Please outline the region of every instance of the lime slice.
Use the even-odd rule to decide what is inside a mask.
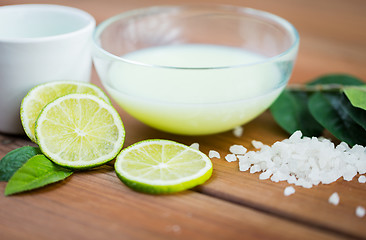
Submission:
[[[86,93],[90,94],[95,95],[103,99],[107,102],[110,103],[109,99],[101,89],[94,85],[89,83],[73,81],[53,81],[42,84],[36,86],[29,91],[22,101],[21,106],[21,112],[20,112],[22,124],[26,134],[32,141],[36,142],[34,130],[35,122],[37,118],[43,107],[52,101],[61,96],[72,93]]]
[[[179,192],[196,186],[203,183],[211,177],[212,173],[212,162],[207,156],[198,150],[176,142],[165,140],[146,140],[137,143],[126,148],[117,156],[115,164],[115,170],[119,178],[128,186],[135,190],[147,193],[157,194]]]
[[[61,97],[46,105],[37,118],[35,130],[37,142],[42,152],[52,161],[62,166],[77,169],[89,168],[101,165],[113,159],[120,151],[124,143],[125,133],[124,127],[120,117],[116,110],[109,104],[100,98],[89,94],[70,94]]]

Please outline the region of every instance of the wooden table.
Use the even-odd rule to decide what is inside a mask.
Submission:
[[[341,180],[329,185],[321,185],[308,190],[297,186],[295,195],[285,197],[283,192],[288,183],[275,183],[268,180],[259,180],[257,175],[239,171],[237,162],[227,163],[223,158],[229,151],[229,147],[234,144],[242,144],[251,150],[251,139],[259,140],[270,145],[289,136],[276,125],[268,111],[245,126],[244,136],[237,138],[230,132],[215,135],[199,137],[185,137],[167,134],[150,128],[137,121],[117,107],[124,122],[127,131],[125,147],[140,140],[152,138],[172,139],[189,145],[197,141],[202,151],[207,154],[212,149],[220,152],[222,159],[213,159],[214,169],[212,178],[204,185],[178,194],[163,196],[154,196],[134,192],[121,183],[114,173],[113,165],[109,164],[94,170],[77,173],[65,181],[34,191],[9,197],[0,196],[0,240],[15,239],[348,239],[353,238],[366,239],[366,218],[357,218],[354,209],[359,205],[366,207],[366,185],[358,183],[356,178],[349,182]],[[366,0],[229,0],[224,2],[228,4],[246,6],[268,11],[286,18],[295,25],[301,36],[300,52],[290,83],[302,83],[322,74],[339,72],[352,74],[366,80]],[[55,1],[1,0],[0,5],[27,3],[54,3],[78,7],[91,13],[96,19],[98,23],[113,15],[131,9],[154,5],[179,3],[178,0],[133,1],[121,0],[59,0]],[[34,145],[25,136],[11,136],[0,133],[0,157],[4,156],[7,152],[21,146]],[[337,207],[328,203],[328,198],[334,192],[338,192],[341,200]],[[93,71],[92,82],[101,85],[98,78]],[[0,181],[0,192],[4,191],[6,183]],[[196,2],[192,0],[184,2]]]

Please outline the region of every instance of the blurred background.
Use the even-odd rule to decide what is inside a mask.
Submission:
[[[290,21],[297,29],[300,35],[300,48],[298,57],[290,83],[301,83],[306,82],[323,74],[332,73],[347,73],[360,78],[366,81],[366,4],[366,0],[253,0],[187,0],[183,1],[175,0],[47,0],[1,0],[0,5],[20,4],[31,3],[40,3],[59,4],[71,6],[83,9],[93,15],[98,23],[112,16],[128,10],[156,5],[164,5],[198,3],[213,3],[234,5],[254,8],[270,12],[278,15]]]

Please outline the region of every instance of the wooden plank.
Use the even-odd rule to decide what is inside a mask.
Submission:
[[[305,226],[245,207],[191,191],[187,191],[179,194],[163,196],[155,196],[138,193],[131,190],[122,184],[113,172],[111,167],[106,166],[97,170],[86,172],[77,173],[65,181],[28,193],[10,197],[0,196],[0,239],[7,239],[167,239],[289,239],[343,239],[331,232],[323,231]],[[0,182],[0,191],[3,192],[6,183]]]
[[[211,149],[220,152],[221,159],[212,159],[214,164],[214,173],[210,181],[196,190],[202,193],[279,216],[308,225],[325,229],[331,229],[336,232],[355,237],[366,237],[365,218],[357,218],[354,211],[358,205],[366,207],[366,185],[358,183],[357,178],[350,182],[345,181],[342,179],[330,185],[322,185],[307,189],[295,186],[296,193],[286,198],[283,193],[284,188],[290,185],[283,182],[275,183],[268,180],[258,180],[259,173],[251,174],[247,172],[240,172],[237,162],[228,163],[224,158],[229,152],[229,147],[234,144],[242,144],[250,150],[255,150],[251,145],[251,140],[258,140],[270,145],[289,136],[277,126],[268,112],[262,115],[254,121],[244,126],[244,136],[236,139],[231,132],[201,137],[185,137],[167,134],[150,128],[134,120],[121,110],[122,117],[125,121],[126,129],[135,129],[127,135],[127,144],[131,144],[137,141],[150,138],[160,138],[176,140],[189,145],[195,142],[200,143],[200,150],[207,154]],[[341,202],[337,207],[328,203],[328,199],[333,192],[339,192]]]
[[[212,195],[238,203],[247,206],[280,215],[286,218],[327,229],[333,229],[350,235],[359,237],[366,236],[365,218],[361,219],[355,216],[355,210],[358,205],[366,207],[366,185],[358,183],[357,178],[350,182],[345,181],[341,179],[334,183],[329,185],[321,185],[308,189],[294,186],[297,192],[289,197],[285,197],[283,193],[285,187],[291,185],[286,182],[275,183],[268,180],[258,180],[259,173],[251,174],[248,172],[240,172],[238,168],[238,163],[228,163],[223,160],[214,160],[215,166],[215,180],[201,187],[199,191],[207,194]],[[273,143],[264,138],[258,136],[254,137],[249,136],[258,130],[252,125],[259,124],[263,125],[267,122],[259,118],[255,123],[247,125],[246,130],[248,135],[242,140],[232,142],[231,144],[242,144],[250,150],[254,150],[252,146],[246,142],[254,139],[261,140],[270,145]],[[339,206],[334,206],[328,203],[328,199],[333,192],[338,192],[341,200]],[[222,157],[229,153],[228,149],[230,144],[217,146]],[[201,146],[204,152],[205,146]]]

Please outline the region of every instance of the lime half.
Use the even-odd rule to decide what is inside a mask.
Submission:
[[[52,161],[62,166],[77,169],[89,168],[101,165],[115,158],[123,146],[125,135],[124,127],[118,112],[109,104],[100,98],[89,94],[70,94],[61,97],[48,104],[41,112],[36,122],[35,130],[37,142],[42,152]]]
[[[94,85],[89,83],[84,82],[72,81],[53,81],[38,85],[31,89],[23,99],[21,105],[21,112],[20,112],[22,124],[26,134],[32,141],[36,142],[35,134],[34,129],[36,120],[43,107],[49,103],[57,98],[67,94],[76,93],[86,93],[90,94],[95,95],[103,99],[107,102],[110,103],[109,99],[101,89]]]
[[[212,162],[207,156],[200,151],[174,141],[154,139],[142,141],[123,149],[116,159],[115,166],[115,170],[118,176],[126,185],[135,190],[147,193],[158,194],[179,192],[196,186],[203,183],[211,177],[212,173]]]

